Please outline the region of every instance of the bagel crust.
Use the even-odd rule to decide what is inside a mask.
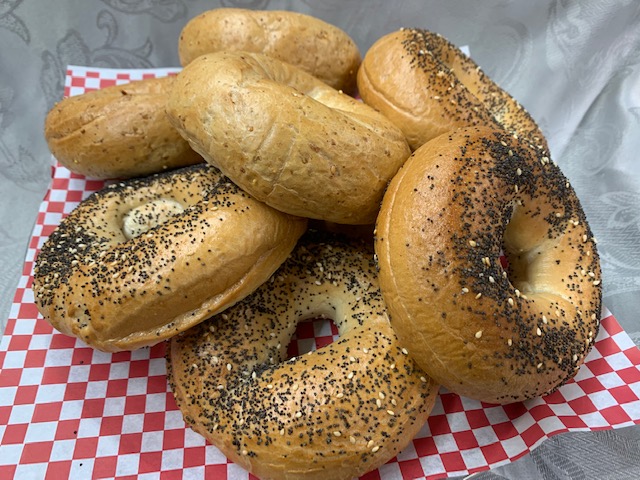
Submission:
[[[295,67],[263,55],[237,52],[221,52],[201,56],[186,66],[180,74],[170,95],[167,112],[173,124],[206,161],[216,166],[238,185],[256,198],[275,208],[291,214],[343,224],[374,224],[384,191],[389,181],[409,155],[410,151],[402,132],[380,113],[347,95],[342,94]]]
[[[510,95],[489,78],[472,59],[439,34],[419,29],[402,29],[381,37],[367,52],[358,73],[358,89],[363,101],[380,111],[402,129],[413,151],[434,137],[461,127],[472,126],[502,127],[544,152],[548,151],[546,139],[529,113]]]
[[[438,388],[415,364],[399,344],[389,323],[377,281],[372,246],[312,232],[303,237],[290,257],[266,284],[244,300],[223,313],[171,340],[167,353],[169,382],[187,423],[222,451],[228,458],[262,479],[352,479],[382,465],[399,453],[414,437],[425,422],[434,404]],[[299,321],[319,317],[333,318],[341,337],[326,347],[286,360],[286,349]]]
[[[574,190],[556,165],[504,132],[471,127],[437,137],[416,151],[389,185],[378,219],[375,246],[379,261],[381,288],[390,312],[391,324],[415,361],[435,380],[456,393],[490,403],[508,403],[547,394],[574,377],[598,334],[601,304],[601,271],[594,238]],[[503,249],[509,265],[504,269],[499,258]]]
[[[306,220],[286,215],[252,199],[228,180],[216,168],[201,164],[174,171],[115,184],[91,195],[67,216],[45,242],[36,260],[33,285],[35,302],[42,315],[59,331],[79,338],[96,348],[105,351],[131,350],[157,343],[186,329],[243,298],[266,280],[286,258],[306,228]]]
[[[45,137],[50,151],[61,164],[73,172],[93,178],[105,179],[138,177],[203,162],[202,157],[193,151],[168,120],[165,113],[168,92],[176,77],[163,77],[135,81],[125,85],[116,85],[67,98],[57,103],[47,116],[45,122]]]
[[[184,67],[200,55],[222,51],[244,51],[264,54],[291,64],[318,78],[334,88],[350,94],[355,90],[357,71],[361,61],[359,49],[349,35],[339,28],[314,17],[295,12],[283,11],[250,10],[235,8],[221,8],[207,11],[191,19],[182,30],[178,44],[178,51],[181,63]]]

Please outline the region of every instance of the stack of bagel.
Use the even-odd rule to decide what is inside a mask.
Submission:
[[[50,236],[37,257],[32,290],[40,313],[57,329],[103,351],[131,350],[167,341],[167,377],[186,422],[232,460],[261,478],[353,478],[381,466],[401,451],[422,428],[432,408],[439,387],[489,403],[517,402],[549,393],[573,377],[596,339],[600,318],[601,274],[595,241],[574,190],[552,160],[543,134],[526,110],[485,75],[475,63],[441,35],[421,29],[402,29],[381,37],[363,56],[347,33],[319,19],[292,12],[222,8],[205,12],[187,22],[177,43],[183,69],[176,76],[139,81],[63,99],[46,116],[45,137],[58,162],[77,174],[116,181],[80,203]],[[288,359],[285,350],[300,320],[327,317],[337,324],[340,339],[324,348]]]

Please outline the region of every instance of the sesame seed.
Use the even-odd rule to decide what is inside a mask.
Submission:
[[[467,287],[463,287],[462,289],[462,293],[465,294],[469,292],[469,289]]]
[[[387,410],[387,413],[392,416],[395,416],[395,412],[391,410]]]
[[[401,350],[401,351],[404,355],[408,355],[408,351],[407,349],[403,347]]]
[[[513,298],[509,297],[508,300],[509,305],[513,307],[514,306],[514,302]]]
[[[600,280],[595,280],[594,282],[593,280],[593,285],[596,286],[600,284],[601,283]]]
[[[380,399],[376,399],[376,404],[378,408],[381,408],[382,404],[382,403]]]
[[[232,365],[229,363],[227,363],[226,367],[228,371],[231,371],[232,369]]]
[[[420,379],[423,383],[426,383],[427,381],[427,379],[423,376],[421,376]]]
[[[339,437],[342,435],[340,431],[334,431],[333,434],[334,436]]]
[[[380,399],[384,399],[385,398],[385,394],[383,392],[379,392],[378,395]]]
[[[299,412],[296,412],[295,416],[296,418],[300,418],[302,416],[302,412],[298,411]]]
[[[544,324],[548,324],[548,320],[546,316],[544,315],[542,315],[542,320]]]
[[[367,444],[367,448],[369,448],[373,447],[374,443],[374,441],[373,440],[369,440],[369,442]]]
[[[522,174],[522,170],[519,168],[517,168],[516,173],[519,176],[523,175]],[[510,152],[512,153],[511,150]]]
[[[340,398],[339,399],[344,397],[344,393],[340,392],[336,394],[336,398]]]
[[[538,327],[536,331],[537,336],[541,336],[542,334],[542,332],[540,328]]]
[[[480,330],[475,333],[475,338],[480,339],[482,336],[483,332],[484,331]]]
[[[267,390],[268,388],[269,390],[273,389],[273,385],[272,384],[268,384],[267,386]]]
[[[491,283],[495,283],[495,280],[493,276],[489,276],[489,282]]]
[[[475,247],[477,246],[477,242],[473,240],[469,240],[469,244],[471,247]]]
[[[482,295],[482,293],[478,293],[475,297],[475,299],[479,299]]]
[[[372,448],[372,453],[376,453],[380,448],[379,446],[376,446]]]
[[[508,346],[512,346],[512,342],[513,343],[511,338],[510,337],[507,341]]]
[[[356,440],[355,437],[351,436],[349,438],[350,443],[355,444]]]
[[[543,364],[542,362],[538,364],[537,367],[538,370],[542,368]]]

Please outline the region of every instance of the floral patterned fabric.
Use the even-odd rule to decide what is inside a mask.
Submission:
[[[41,132],[46,113],[62,95],[67,64],[107,67],[138,68],[178,66],[177,38],[185,22],[202,11],[220,6],[293,10],[315,15],[346,30],[364,52],[378,37],[403,26],[424,28],[439,32],[458,45],[466,45],[484,70],[523,104],[537,120],[548,139],[552,155],[575,186],[599,243],[603,268],[604,302],[638,346],[640,342],[640,180],[640,3],[636,0],[449,0],[406,0],[402,2],[346,0],[277,1],[273,0],[58,0],[52,3],[33,0],[0,0],[0,191],[5,199],[0,205],[0,326],[2,332],[23,264],[26,248],[39,206],[50,181],[52,160]],[[530,455],[510,465],[477,475],[473,478],[542,478],[547,479],[640,478],[640,428],[633,427],[611,431],[560,435],[545,442]]]

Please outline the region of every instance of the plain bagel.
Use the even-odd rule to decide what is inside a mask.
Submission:
[[[402,29],[386,35],[375,42],[367,52],[358,73],[358,89],[363,100],[386,115],[404,132],[413,151],[434,137],[459,127],[476,126],[502,127],[526,141],[540,151],[548,151],[546,139],[528,112],[510,95],[489,78],[476,63],[441,35],[420,29]]]
[[[361,59],[357,45],[344,31],[315,17],[290,11],[277,11],[253,10],[234,8],[220,8],[204,12],[190,20],[183,29],[179,37],[178,50],[181,63],[184,67],[200,55],[221,51],[245,51],[265,54],[296,66],[335,88],[351,94],[355,89],[357,72]]]
[[[171,340],[167,352],[169,382],[186,422],[218,448],[232,461],[262,479],[353,479],[382,465],[399,453],[416,435],[426,420],[434,404],[438,388],[415,364],[398,342],[388,320],[378,285],[372,247],[363,243],[311,232],[302,238],[290,257],[266,284],[244,300],[221,314]],[[299,321],[323,316],[334,319],[341,338],[323,348],[288,359],[285,352]]]
[[[601,271],[594,238],[574,190],[556,165],[504,131],[471,127],[438,137],[417,150],[390,184],[378,217],[375,247],[379,260],[381,288],[390,312],[392,326],[412,357],[435,380],[456,393],[491,403],[508,403],[547,394],[574,377],[598,334],[601,303]],[[503,249],[509,265],[504,269],[499,258]]]
[[[380,113],[347,95],[341,93],[299,69],[265,55],[237,52],[220,52],[199,57],[184,68],[179,75],[169,97],[167,112],[173,124],[206,161],[218,167],[234,182],[256,198],[275,208],[291,214],[345,224],[374,224],[384,190],[389,181],[409,155],[410,151],[402,132]]]
[[[306,227],[306,220],[288,216],[252,199],[212,167],[202,164],[147,177],[117,183],[93,194],[83,201],[62,221],[43,246],[36,260],[33,288],[36,305],[46,320],[63,333],[76,336],[97,349],[108,351],[130,350],[157,343],[188,328],[241,299],[265,281],[285,259]]]
[[[50,151],[60,163],[71,171],[88,177],[104,179],[137,177],[203,162],[202,157],[192,150],[187,143],[171,125],[166,117],[165,110],[169,90],[175,80],[174,76],[135,81],[124,85],[112,86],[63,99],[50,110],[45,121],[45,137]]]

